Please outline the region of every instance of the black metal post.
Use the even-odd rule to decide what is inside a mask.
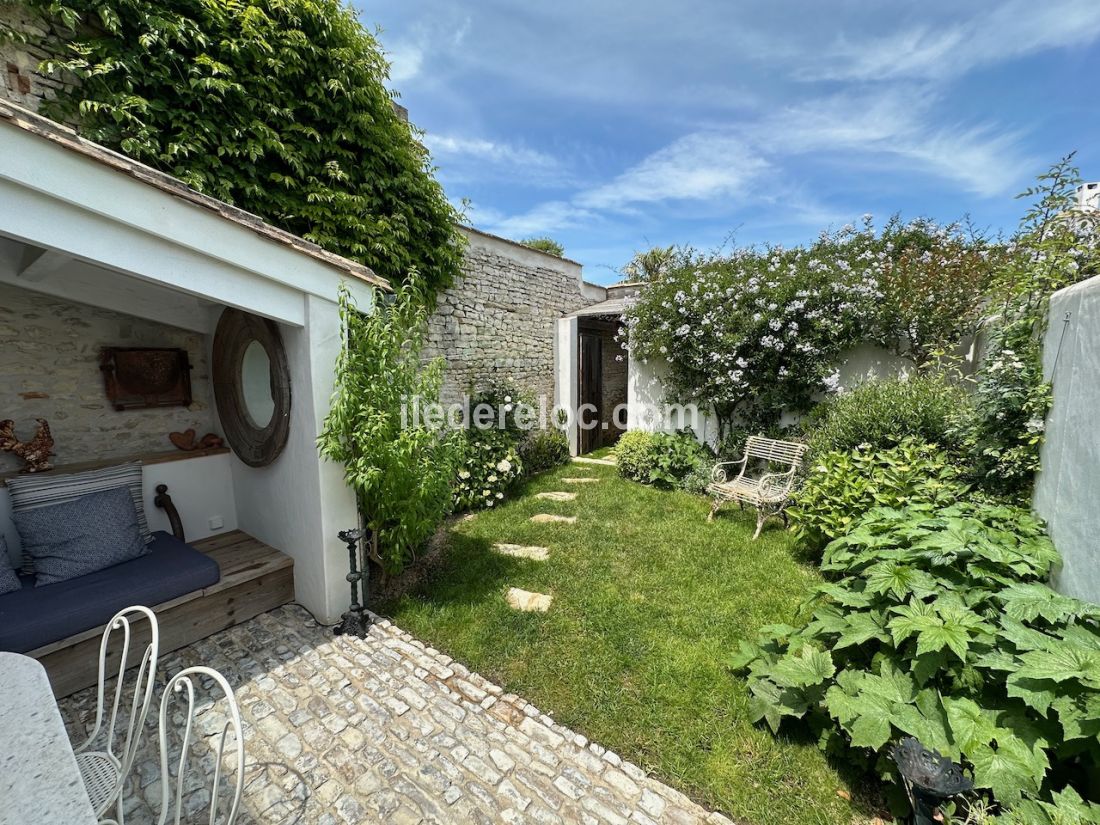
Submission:
[[[350,635],[365,638],[372,622],[365,608],[367,592],[367,578],[369,574],[366,561],[360,551],[361,543],[370,538],[370,530],[357,528],[340,532],[337,536],[348,545],[349,555],[349,572],[346,577],[350,587],[351,602],[348,610],[342,616],[342,620],[334,629],[335,635]],[[360,588],[362,593],[362,602],[360,602]]]
[[[973,782],[963,775],[962,767],[934,750],[929,750],[913,737],[906,737],[893,748],[891,754],[898,768],[913,809],[913,820],[915,825],[936,825],[936,809],[945,799],[973,789]]]

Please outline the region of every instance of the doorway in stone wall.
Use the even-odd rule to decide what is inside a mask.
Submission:
[[[586,410],[585,419],[596,424],[590,428],[578,428],[578,452],[583,455],[615,444],[623,431],[616,419],[616,408],[626,403],[627,389],[627,365],[616,337],[619,325],[618,318],[582,318],[578,324],[578,381],[577,396],[579,406]]]

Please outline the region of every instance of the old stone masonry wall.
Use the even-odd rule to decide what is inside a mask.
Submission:
[[[167,433],[192,428],[200,435],[217,429],[212,402],[205,336],[142,319],[38,294],[0,283],[0,419],[15,419],[17,433],[26,440],[33,436],[36,417],[48,419],[55,441],[55,463],[61,464],[173,449]],[[190,407],[170,407],[116,411],[107,399],[99,358],[104,346],[145,347],[174,347],[186,349],[192,366],[191,381],[194,401]],[[11,453],[0,452],[0,473],[19,468],[23,463]]]
[[[423,354],[426,359],[444,355],[447,365],[441,400],[445,403],[459,402],[466,393],[474,394],[494,383],[508,383],[536,397],[546,395],[548,405],[554,403],[554,341],[557,320],[568,313],[603,299],[605,290],[582,282],[580,265],[474,230],[464,230],[469,242],[464,265],[465,275],[460,282],[440,295],[438,309],[431,319]]]
[[[63,41],[58,32],[23,4],[0,2],[0,57],[4,73],[0,88],[0,97],[37,112],[43,101],[54,98],[65,83],[65,78],[40,73],[39,68],[42,61],[61,56],[64,52]]]

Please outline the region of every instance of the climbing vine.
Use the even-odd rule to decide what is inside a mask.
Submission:
[[[55,25],[71,29],[62,58],[47,62],[45,70],[68,72],[78,80],[44,111],[53,118],[78,122],[82,135],[177,177],[199,191],[249,210],[278,226],[364,264],[397,284],[419,271],[427,296],[453,281],[459,271],[463,245],[454,225],[458,217],[432,173],[431,160],[414,129],[398,115],[385,84],[389,68],[376,40],[338,0],[29,0],[29,5]]]

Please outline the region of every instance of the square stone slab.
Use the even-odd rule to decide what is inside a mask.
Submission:
[[[568,477],[560,479],[562,482],[568,484],[585,484],[598,483],[601,479],[593,477]]]
[[[541,492],[536,494],[535,498],[542,500],[548,500],[558,502],[567,502],[575,500],[577,496],[577,493],[558,491],[553,491],[549,492]]]
[[[506,597],[508,604],[514,609],[525,612],[547,612],[552,604],[552,596],[523,590],[513,587],[508,590]]]
[[[537,523],[558,523],[573,524],[578,520],[575,516],[565,516],[541,513],[531,517],[530,521]]]
[[[549,549],[544,547],[536,546],[525,546],[513,544],[497,543],[494,546],[494,550],[499,553],[513,557],[522,558],[539,561],[545,561],[549,555]]]

